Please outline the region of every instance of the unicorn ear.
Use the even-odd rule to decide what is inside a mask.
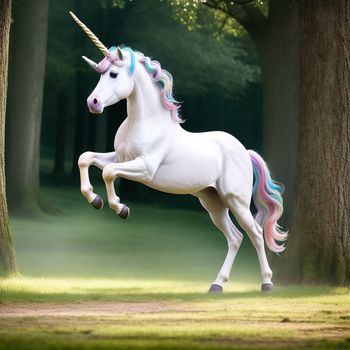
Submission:
[[[88,58],[84,56],[81,57],[89,64],[89,66],[95,70],[97,69],[95,68],[99,65],[98,64]]]
[[[119,60],[123,60],[123,55],[122,51],[118,46],[117,48],[117,52]]]

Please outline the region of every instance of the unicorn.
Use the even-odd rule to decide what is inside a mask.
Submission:
[[[282,185],[272,180],[266,163],[258,153],[246,149],[236,138],[225,132],[190,133],[182,127],[183,121],[179,114],[180,105],[175,99],[172,92],[173,80],[171,74],[162,68],[160,63],[127,47],[112,47],[108,50],[96,36],[70,11],[72,17],[88,36],[105,57],[98,64],[84,56],[82,58],[97,72],[101,75],[98,84],[87,99],[87,104],[91,113],[101,114],[105,107],[112,105],[123,99],[127,99],[127,116],[116,132],[114,144],[114,151],[106,153],[85,152],[79,157],[78,164],[80,170],[81,192],[94,208],[99,209],[103,207],[103,199],[94,192],[89,177],[89,167],[93,165],[101,169],[106,188],[109,207],[124,220],[130,216],[130,209],[122,203],[115,190],[114,181],[119,177],[139,182],[157,190],[174,194],[190,194],[198,198],[200,203],[208,213],[214,225],[225,235],[228,245],[227,255],[219,272],[209,289],[209,293],[222,293],[224,283],[228,281],[234,260],[243,238],[242,234],[232,221],[229,212],[234,216],[242,229],[246,232],[257,252],[262,278],[261,291],[266,292],[273,291],[272,272],[265,253],[265,243],[272,252],[279,253],[286,249],[283,243],[287,238],[287,232],[283,231],[277,223],[283,212]],[[251,198],[258,212],[254,217],[250,210]]]

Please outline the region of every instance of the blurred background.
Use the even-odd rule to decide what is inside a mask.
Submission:
[[[113,2],[92,0],[77,2],[67,0],[58,2],[51,0],[48,12],[48,27],[44,85],[42,116],[42,123],[37,136],[40,140],[41,182],[52,181],[52,185],[58,185],[63,181],[67,183],[78,183],[78,172],[77,161],[80,154],[87,150],[101,152],[112,151],[115,132],[126,116],[126,105],[125,101],[107,109],[103,114],[98,116],[90,114],[86,105],[86,99],[98,82],[99,76],[80,57],[85,55],[98,62],[103,58],[99,52],[67,13],[72,9],[101,39],[107,47],[124,44],[161,62],[162,66],[173,74],[175,96],[179,101],[183,101],[180,113],[187,122],[183,125],[187,130],[196,132],[212,130],[223,130],[235,135],[246,147],[261,151],[262,141],[262,118],[261,81],[256,49],[247,35],[242,32],[229,38],[219,37],[215,27],[202,30],[190,30],[175,18],[174,9],[168,2],[156,0],[122,2],[123,6]],[[122,178],[119,190],[134,199],[152,201],[155,196],[158,201],[166,198],[136,183],[130,183]],[[16,54],[16,46],[21,44],[16,36],[17,32],[12,31],[12,59]],[[172,196],[171,205],[181,205],[187,202]],[[16,4],[14,4],[14,21],[21,21],[21,18],[16,19]],[[23,123],[14,125],[17,134]],[[38,120],[42,114],[38,111],[35,116]],[[11,101],[8,114],[12,115]],[[9,193],[10,207],[12,193]],[[17,63],[25,65],[25,60]],[[36,99],[29,94],[28,98]],[[19,205],[16,198],[15,205]]]
[[[249,148],[261,150],[262,138],[262,114],[260,72],[254,47],[246,35],[237,36],[234,40],[216,39],[215,32],[190,30],[174,18],[174,10],[169,3],[157,0],[141,1],[127,1],[123,7],[94,0],[81,3],[81,7],[73,8],[72,1],[51,2],[49,12],[48,42],[43,114],[43,122],[41,132],[41,159],[45,161],[47,169],[53,175],[63,175],[75,182],[78,178],[77,160],[80,154],[86,150],[94,150],[98,152],[108,152],[113,150],[115,132],[126,116],[126,101],[107,109],[101,116],[90,115],[86,105],[86,99],[98,82],[99,76],[81,59],[81,55],[86,55],[97,62],[103,58],[83,32],[78,28],[67,13],[71,9],[76,12],[101,39],[107,47],[123,44],[141,52],[159,61],[164,68],[171,72],[174,78],[174,90],[177,100],[183,101],[180,113],[187,122],[183,125],[187,130],[196,132],[212,130],[223,130],[235,135]],[[151,202],[156,202],[168,199],[167,195],[159,194],[137,183],[121,179],[119,191],[129,198]],[[187,201],[172,195],[168,205],[186,205]]]
[[[100,0],[24,1],[18,0],[13,2],[13,19],[10,42],[9,89],[6,132],[7,186],[9,208],[19,271],[31,275],[80,275],[150,277],[172,276],[178,278],[214,278],[226,255],[226,241],[213,225],[195,198],[188,196],[175,196],[157,192],[137,183],[122,179],[116,181],[117,190],[124,203],[131,207],[131,218],[123,223],[107,206],[100,212],[94,211],[80,194],[77,161],[80,154],[86,151],[109,152],[113,149],[114,134],[126,116],[126,101],[105,109],[102,115],[90,115],[85,101],[100,78],[80,57],[85,55],[97,62],[104,58],[69,15],[70,9],[98,36],[105,46],[126,45],[159,61],[174,77],[174,93],[177,100],[182,102],[180,114],[187,121],[182,125],[187,131],[197,132],[215,130],[225,131],[235,136],[249,149],[253,149],[266,156],[281,181],[291,181],[283,177],[285,166],[278,163],[277,158],[269,149],[273,134],[264,132],[265,118],[263,104],[263,82],[271,85],[271,79],[262,73],[264,52],[252,33],[231,16],[194,2],[148,0],[144,1]],[[258,263],[250,243],[246,240],[238,257],[236,273],[242,278],[255,278],[259,275]],[[90,168],[91,182],[101,195],[106,199],[100,170]],[[259,3],[261,13],[269,14],[267,4]],[[289,186],[287,196],[294,190]]]

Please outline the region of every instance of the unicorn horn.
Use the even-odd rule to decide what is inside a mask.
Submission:
[[[72,11],[69,12],[69,13],[76,22],[83,30],[95,45],[103,54],[104,56],[109,57],[110,55],[109,51],[99,40],[91,31],[87,26],[78,19]]]
[[[95,70],[97,69],[95,68],[99,65],[85,56],[82,56],[82,57],[89,65],[89,66]]]

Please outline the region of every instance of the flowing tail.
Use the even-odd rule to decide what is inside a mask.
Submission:
[[[253,194],[253,201],[257,211],[255,218],[256,222],[263,228],[266,244],[269,249],[274,252],[279,253],[285,250],[285,244],[279,244],[275,241],[286,241],[288,234],[281,229],[277,222],[283,213],[283,203],[282,194],[284,189],[283,185],[276,182],[271,179],[270,173],[266,163],[259,154],[251,150],[248,151],[252,162],[254,175]]]

